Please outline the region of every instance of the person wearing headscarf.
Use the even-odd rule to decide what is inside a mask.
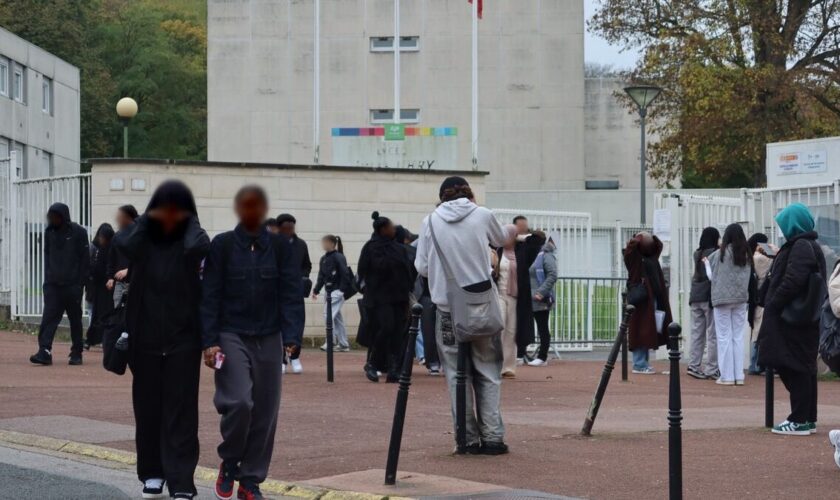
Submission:
[[[783,311],[797,298],[808,295],[809,283],[813,274],[818,273],[824,281],[826,277],[826,265],[817,238],[814,219],[807,207],[800,203],[794,203],[782,210],[775,219],[785,239],[772,265],[763,298],[764,312],[758,339],[758,365],[775,369],[790,395],[791,412],[787,419],[772,428],[773,433],[788,435],[808,435],[816,431],[817,411],[817,365],[819,338],[819,323],[806,318],[799,318],[798,324],[792,324],[784,319]]]
[[[209,249],[210,239],[200,225],[193,196],[185,184],[175,179],[161,184],[154,193],[144,213],[125,236],[115,242],[128,259],[132,278],[126,316],[130,347],[129,366],[133,374],[132,395],[136,428],[137,470],[140,481],[144,483],[144,495],[160,495],[166,485],[173,498],[192,498],[196,493],[193,477],[198,460],[198,390],[202,351],[202,340],[199,308],[201,300],[200,266]]]
[[[87,287],[92,309],[89,326],[86,335],[85,349],[89,349],[92,346],[102,343],[104,325],[102,320],[107,317],[113,312],[114,306],[112,292],[108,287],[107,264],[113,238],[115,233],[111,225],[103,222],[99,227],[93,239],[90,266],[90,277]]]
[[[707,258],[719,248],[720,233],[715,227],[706,227],[702,232],[698,246],[693,255],[694,267],[689,298],[689,303],[691,312],[692,326],[687,374],[697,379],[718,378],[717,345],[713,314],[711,303],[711,283],[707,275],[703,259]],[[702,363],[705,350],[707,354],[705,368]]]
[[[515,378],[517,359],[517,307],[518,289],[516,247],[517,227],[513,224],[506,224],[504,228],[506,236],[505,244],[498,252],[495,267],[496,282],[499,292],[499,299],[504,327],[501,336],[503,363],[501,375],[504,378]]]
[[[555,256],[556,242],[560,241],[559,234],[555,233],[546,242],[529,270],[531,285],[533,291],[532,298],[533,313],[539,336],[539,350],[536,358],[527,362],[528,366],[541,367],[547,364],[551,338],[549,326],[549,316],[555,300],[555,288],[558,277],[556,255]]]
[[[413,272],[405,245],[396,241],[396,227],[390,219],[380,216],[379,212],[373,212],[372,217],[373,235],[361,250],[358,266],[358,279],[364,284],[362,292],[367,310],[367,322],[366,329],[370,335],[368,358],[365,368],[365,374],[370,381],[379,382],[379,372],[387,373],[387,382],[394,383],[398,382],[405,337],[409,299],[409,294],[413,286]]]
[[[90,253],[88,234],[84,228],[71,220],[69,207],[63,203],[53,203],[47,213],[47,227],[43,234],[44,256],[44,281],[43,286],[44,306],[38,335],[39,351],[29,358],[32,364],[52,365],[52,345],[58,325],[66,311],[70,325],[72,344],[69,357],[69,365],[81,365],[83,346],[82,307],[83,289],[89,277]]]
[[[753,271],[755,278],[754,297],[750,299],[748,319],[751,328],[748,373],[754,375],[761,375],[765,371],[757,365],[757,337],[761,326],[763,315],[763,308],[759,303],[757,296],[763,285],[768,274],[774,257],[767,255],[762,245],[767,245],[769,240],[765,234],[761,233],[755,233],[748,240],[748,245],[753,256]]]

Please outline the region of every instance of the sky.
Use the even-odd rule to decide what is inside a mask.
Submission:
[[[610,45],[604,40],[586,31],[585,34],[585,61],[590,62],[613,65],[617,69],[628,69],[633,67],[639,56],[638,52],[634,50],[621,51],[619,47]],[[584,10],[585,20],[588,20],[596,10],[599,0],[584,0]]]

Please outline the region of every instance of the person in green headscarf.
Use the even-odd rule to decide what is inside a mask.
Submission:
[[[798,202],[783,209],[776,217],[776,221],[786,240],[775,259],[765,284],[766,290],[763,296],[764,314],[758,338],[758,365],[776,369],[790,395],[791,412],[787,419],[774,427],[771,432],[778,434],[808,436],[816,431],[817,409],[817,364],[819,337],[819,322],[808,318],[783,318],[782,312],[798,297],[807,297],[812,274],[819,273],[824,281],[826,277],[826,266],[822,251],[817,241],[814,219],[807,207]]]

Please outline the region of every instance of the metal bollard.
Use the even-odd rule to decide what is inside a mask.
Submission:
[[[629,343],[628,336],[624,335],[621,347],[621,365],[622,381],[628,381],[628,374],[629,370],[628,365],[628,361]]]
[[[325,287],[326,313],[326,361],[327,381],[331,383],[334,382],[334,343],[333,332],[332,309],[332,303],[331,296],[333,283],[327,283]]]
[[[415,304],[412,308],[412,313],[409,333],[400,376],[388,454],[385,477],[385,485],[394,485],[396,481],[396,476],[406,412],[415,352],[415,345],[418,333],[420,317],[424,308],[419,304]]]
[[[765,427],[770,428],[774,428],[774,372],[773,368],[768,366],[769,367],[765,367]]]
[[[682,414],[681,405],[680,368],[680,356],[679,344],[681,327],[678,323],[671,323],[668,328],[669,336],[669,357],[670,363],[668,415],[669,431],[669,500],[681,500],[683,495],[682,480],[682,451],[681,428]]]
[[[459,343],[458,347],[456,373],[456,453],[461,454],[466,453],[466,377],[466,370],[467,358],[471,349],[470,343]]]
[[[585,436],[590,436],[592,428],[608,384],[624,339],[627,335],[628,325],[629,320],[635,309],[633,305],[627,305],[624,310],[624,314],[622,318],[618,333],[610,352],[603,370],[599,384],[592,402],[588,410],[581,432]]]

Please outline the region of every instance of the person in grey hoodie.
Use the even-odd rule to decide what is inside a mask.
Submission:
[[[692,328],[690,341],[689,364],[687,370],[689,376],[699,379],[717,378],[718,372],[716,335],[714,325],[713,311],[711,303],[711,283],[706,273],[703,260],[719,249],[720,233],[714,226],[703,229],[698,247],[693,256],[695,268],[692,278],[689,300]],[[703,355],[708,348],[705,369],[702,367]]]
[[[456,375],[458,347],[452,327],[452,322],[447,296],[448,278],[431,236],[430,224],[434,224],[435,238],[452,270],[457,285],[466,288],[492,286],[490,254],[487,246],[502,246],[507,238],[504,229],[489,210],[476,205],[469,184],[462,177],[449,177],[443,181],[439,191],[440,204],[435,211],[424,219],[419,235],[415,267],[420,275],[428,278],[432,302],[437,306],[436,339],[450,394],[453,424],[456,416]],[[467,392],[466,433],[468,447],[460,452],[493,455],[507,453],[508,448],[504,441],[505,430],[500,411],[500,399],[502,356],[500,336],[475,339],[470,344],[470,355],[467,362],[467,386],[473,388]]]
[[[752,272],[751,255],[743,229],[739,224],[731,224],[725,230],[720,249],[704,260],[707,274],[712,283],[711,298],[714,313],[720,377],[716,382],[721,385],[744,385],[744,348],[743,337],[747,322],[750,278]]]
[[[554,303],[555,295],[555,286],[557,279],[557,264],[555,252],[556,248],[555,241],[559,241],[558,235],[551,235],[529,270],[532,293],[532,308],[538,331],[540,344],[538,353],[536,358],[526,363],[530,366],[539,367],[547,365],[548,353],[551,339],[549,327],[549,315]]]

